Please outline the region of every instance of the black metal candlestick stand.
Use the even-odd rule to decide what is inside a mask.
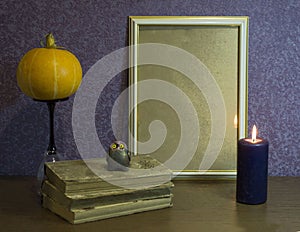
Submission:
[[[49,155],[55,155],[56,153],[56,149],[54,135],[54,113],[56,102],[57,101],[48,101],[47,103],[49,114],[49,143],[47,151],[48,156]]]
[[[39,166],[38,172],[37,175],[38,184],[37,188],[38,194],[40,194],[41,186],[44,179],[45,174],[44,173],[44,164],[47,162],[55,162],[63,159],[61,157],[57,152],[57,150],[55,145],[54,128],[54,113],[55,107],[57,102],[66,100],[69,98],[64,98],[66,99],[49,100],[43,101],[45,100],[35,100],[41,102],[46,102],[48,107],[49,115],[49,144],[47,150],[43,155],[43,158]]]

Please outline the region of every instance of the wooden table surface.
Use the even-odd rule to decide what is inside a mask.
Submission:
[[[32,177],[0,177],[0,231],[37,231],[42,232],[53,231],[76,232],[85,231],[89,232],[96,231],[202,231],[219,231],[226,232],[245,231],[254,232],[261,231],[265,232],[269,231],[296,232],[300,231],[300,177],[269,177],[269,190],[267,203],[260,205],[247,205],[236,203],[235,198],[235,181],[213,181],[209,180],[205,181],[185,181],[181,180],[175,181],[174,196],[174,205],[172,208],[153,211],[77,225],[72,225],[62,219],[41,206],[34,187],[35,179]]]

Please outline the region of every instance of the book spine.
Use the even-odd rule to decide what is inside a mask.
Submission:
[[[167,184],[156,188],[139,190],[123,190],[104,192],[80,192],[71,196],[65,194],[61,192],[54,186],[50,182],[46,181],[45,182],[42,189],[43,193],[63,206],[70,209],[70,210],[74,209],[94,207],[123,202],[127,202],[132,200],[153,199],[158,198],[167,197],[171,195],[171,187],[173,186],[172,182]]]
[[[51,168],[48,167],[47,162],[45,165],[45,179],[47,179],[57,187],[60,191],[65,192],[66,188],[66,186],[63,180],[60,179]]]
[[[43,194],[43,207],[47,208],[51,211],[73,224],[77,224],[87,222],[115,217],[153,210],[171,207],[172,205],[172,197],[147,200],[135,201],[124,203],[108,205],[108,206],[97,207],[89,209],[85,209],[75,210],[71,211],[60,205],[48,197]]]

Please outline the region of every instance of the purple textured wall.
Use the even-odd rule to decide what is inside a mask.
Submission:
[[[21,93],[17,86],[15,74],[17,65],[22,56],[31,48],[39,46],[39,41],[47,32],[53,32],[58,39],[58,43],[62,44],[75,54],[81,62],[84,73],[98,60],[107,54],[128,44],[128,15],[194,15],[198,16],[207,15],[246,15],[250,17],[249,43],[249,125],[257,124],[262,137],[267,138],[270,142],[269,175],[300,175],[300,80],[299,76],[300,70],[300,28],[299,24],[300,14],[300,0],[268,0],[264,1],[258,0],[249,1],[245,0],[236,1],[232,0],[163,0],[97,0],[63,1],[27,0],[23,1],[15,0],[2,0],[0,4],[1,30],[0,69],[1,73],[0,102],[0,175],[35,175],[41,156],[48,144],[48,119],[47,108],[45,104],[32,101]],[[68,159],[79,158],[72,132],[71,121],[73,96],[69,101],[57,104],[55,127],[56,133],[56,144],[60,152]],[[97,128],[101,141],[105,144],[109,144],[113,137],[110,125],[110,112],[114,101],[127,84],[126,78],[115,77],[99,101],[99,110],[97,116]]]

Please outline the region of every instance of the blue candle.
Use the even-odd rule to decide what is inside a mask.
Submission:
[[[237,170],[237,187],[236,196],[237,202],[247,204],[261,204],[266,202],[267,198],[267,189],[268,167],[268,141],[264,139],[260,138],[256,138],[256,128],[254,125],[252,134],[252,138],[247,138],[239,140],[238,145]]]

